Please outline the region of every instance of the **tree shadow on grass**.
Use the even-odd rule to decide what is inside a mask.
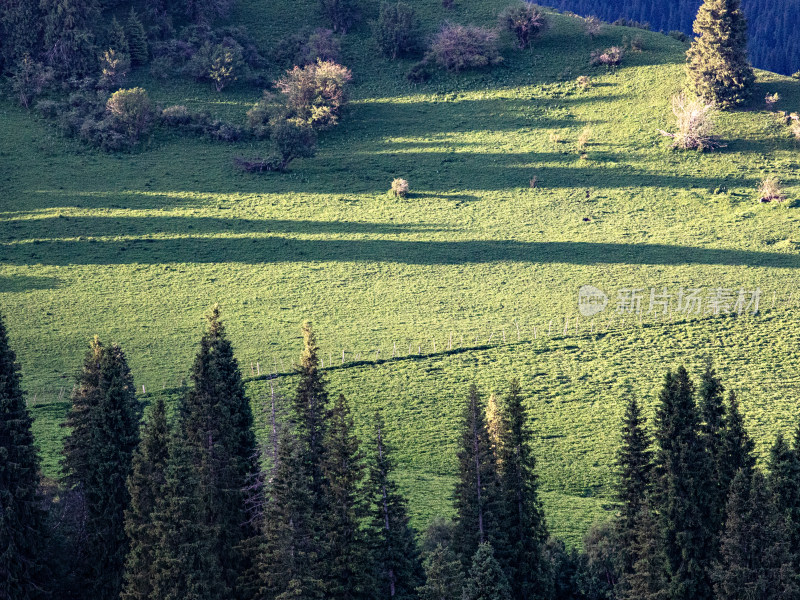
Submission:
[[[28,276],[27,275],[11,275],[7,276],[0,276],[0,293],[15,292],[23,292],[33,290],[57,289],[61,285],[61,280],[56,277]],[[3,263],[2,259],[0,259],[0,263]]]
[[[509,240],[491,241],[478,240],[449,242],[445,241],[353,240],[313,240],[278,237],[238,238],[204,238],[188,237],[173,239],[142,239],[119,241],[45,241],[37,243],[5,244],[1,246],[3,263],[19,265],[46,264],[51,265],[201,263],[235,262],[249,264],[264,264],[318,262],[379,262],[422,265],[462,265],[507,262],[543,264],[714,265],[800,269],[800,255],[737,250],[713,249],[661,244],[631,244],[576,242],[522,242]]]

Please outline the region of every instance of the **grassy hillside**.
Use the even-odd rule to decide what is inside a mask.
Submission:
[[[412,87],[404,78],[411,61],[391,62],[377,56],[366,26],[344,39],[344,61],[355,74],[353,101],[340,127],[323,135],[317,157],[295,162],[289,175],[249,175],[234,170],[231,158],[267,152],[257,143],[226,144],[158,133],[147,150],[133,155],[106,155],[59,136],[47,123],[8,103],[0,104],[0,301],[24,374],[48,474],[56,474],[63,413],[74,373],[89,338],[96,333],[124,345],[139,386],[151,394],[177,387],[187,374],[208,306],[219,301],[255,402],[269,389],[262,374],[277,371],[279,391],[292,393],[291,363],[300,350],[299,323],[314,321],[333,389],[348,394],[362,425],[376,406],[384,409],[401,456],[403,486],[413,500],[415,525],[422,527],[433,514],[446,513],[455,460],[456,426],[468,382],[477,381],[483,392],[503,393],[508,377],[521,377],[539,436],[537,448],[547,511],[554,530],[575,543],[593,520],[606,514],[622,395],[631,386],[650,408],[663,370],[684,361],[697,371],[704,354],[715,354],[726,382],[739,392],[748,424],[763,450],[778,429],[793,429],[800,383],[798,213],[793,204],[761,205],[755,200],[756,183],[766,175],[780,175],[790,198],[800,199],[798,147],[761,104],[719,119],[727,147],[713,154],[675,153],[656,129],[670,127],[669,97],[682,87],[683,46],[661,35],[610,27],[592,42],[576,20],[556,14],[553,27],[531,51],[519,52],[507,42],[504,65],[489,72],[438,76],[428,84]],[[646,312],[650,287],[676,294],[681,287],[762,289],[762,311],[758,316],[680,315],[620,319],[614,312],[617,290],[644,287]],[[240,122],[260,91],[239,87],[217,94],[211,88],[179,80],[162,83],[139,73],[131,83],[142,85],[161,103],[183,103]],[[236,15],[266,47],[301,24],[315,24],[312,0],[295,3],[242,0]],[[430,0],[417,3],[429,32],[445,19],[489,23],[505,2],[463,0],[453,13]],[[630,54],[616,73],[588,67],[588,54],[639,33],[644,37],[644,52]],[[800,109],[800,85],[788,79],[761,72],[755,98],[777,90],[784,110]],[[609,308],[592,321],[577,317],[577,290],[590,283],[611,295]],[[398,200],[385,193],[393,177],[409,179],[412,196]],[[584,158],[575,145],[586,128],[592,130]],[[590,74],[596,85],[583,90],[574,79]]]

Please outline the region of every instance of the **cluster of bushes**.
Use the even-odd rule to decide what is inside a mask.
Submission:
[[[341,45],[339,39],[331,29],[319,28],[313,29],[305,28],[280,40],[273,49],[271,53],[271,58],[274,64],[284,69],[290,69],[295,66],[302,66],[315,63],[319,60],[335,62],[340,62]]]

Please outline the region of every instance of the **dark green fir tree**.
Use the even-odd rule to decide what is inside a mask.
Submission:
[[[462,597],[465,581],[462,562],[449,546],[438,544],[425,558],[425,583],[418,590],[419,600],[456,600]]]
[[[82,494],[86,505],[85,543],[82,549],[79,579],[85,593],[98,600],[119,598],[128,543],[124,527],[124,515],[130,501],[126,482],[131,470],[132,456],[138,444],[141,406],[135,395],[133,379],[123,352],[117,344],[103,345],[96,336],[91,343],[72,394],[72,407],[67,416],[66,425],[70,431],[64,442],[64,465],[67,484]]]
[[[669,575],[667,571],[667,563],[661,531],[657,520],[650,506],[646,500],[634,522],[634,528],[631,545],[628,554],[633,560],[631,572],[625,575],[623,579],[619,597],[624,600],[666,600],[670,598],[668,589]]]
[[[495,558],[491,543],[481,543],[472,560],[472,564],[464,587],[463,600],[511,600],[512,596],[510,586],[503,570]]]
[[[626,407],[623,423],[620,449],[617,458],[617,462],[619,475],[616,494],[619,505],[619,516],[616,529],[622,549],[622,579],[626,579],[633,571],[634,564],[638,559],[635,551],[637,531],[637,524],[646,505],[652,486],[652,467],[653,453],[651,447],[651,439],[646,428],[646,420],[635,397],[631,396]]]
[[[100,11],[97,0],[42,0],[44,52],[48,64],[63,76],[83,76],[89,74],[98,67],[94,28],[99,19]]]
[[[325,479],[324,497],[326,509],[322,523],[325,535],[323,569],[327,600],[356,600],[369,598],[374,588],[372,562],[372,558],[361,522],[366,516],[366,500],[364,492],[364,459],[354,429],[354,423],[345,397],[341,394],[336,400],[330,416],[325,443],[326,450],[323,471]]]
[[[490,542],[494,548],[501,548],[504,555],[507,542],[506,533],[502,529],[506,514],[495,456],[492,451],[484,411],[477,388],[474,384],[470,386],[463,416],[460,447],[458,454],[459,476],[454,491],[456,514],[456,525],[454,533],[454,546],[461,555],[465,568],[469,566],[481,543]],[[509,565],[502,565],[506,573]]]
[[[0,508],[0,600],[29,600],[40,597],[44,584],[41,569],[44,562],[45,516],[38,490],[39,482],[39,459],[31,428],[33,422],[27,408],[21,385],[21,380],[15,354],[9,345],[5,324],[0,315]]]
[[[130,49],[128,39],[123,26],[117,21],[116,17],[113,17],[109,32],[109,47],[119,54],[130,55]]]
[[[780,432],[770,450],[767,462],[768,474],[767,481],[779,510],[787,519],[790,529],[790,539],[794,549],[798,546],[794,545],[800,538],[800,458],[795,450],[790,447]]]
[[[125,25],[125,36],[128,43],[130,59],[133,65],[138,66],[148,63],[149,51],[146,32],[143,25],[138,16],[132,7]]]
[[[507,563],[513,597],[522,600],[530,600],[544,596],[549,575],[543,551],[548,536],[548,532],[541,502],[538,495],[538,478],[536,472],[536,461],[532,451],[533,435],[522,403],[523,395],[518,381],[513,379],[500,411],[498,454],[501,487],[506,510],[502,529],[507,532],[508,544],[504,556],[498,555],[497,559]]]
[[[755,467],[754,443],[745,429],[743,418],[739,410],[739,404],[734,392],[730,391],[728,396],[722,440],[723,445],[722,454],[725,458],[719,464],[719,470],[718,475],[721,488],[729,493],[732,482],[739,470],[744,470],[746,475],[750,475]]]
[[[712,509],[713,498],[707,482],[714,480],[713,465],[700,433],[700,415],[696,404],[694,387],[685,369],[681,366],[675,373],[668,372],[659,399],[655,422],[655,434],[658,446],[655,458],[656,474],[654,496],[654,509],[659,518],[669,574],[669,598],[676,600],[708,600],[714,596],[709,574],[714,548],[716,519]]]
[[[130,548],[126,559],[122,600],[150,600],[152,596],[152,588],[154,552],[159,542],[153,526],[153,518],[158,502],[165,496],[166,475],[169,453],[169,433],[164,399],[160,396],[150,409],[149,416],[142,432],[142,439],[133,457],[132,470],[127,483],[131,500],[129,508],[125,512],[125,529],[129,542]]]
[[[39,9],[39,3],[28,0],[5,0],[0,7],[0,67],[3,71],[13,69],[15,65],[27,55],[33,57],[38,56],[40,47],[41,15]]]
[[[395,467],[391,454],[391,449],[385,438],[385,427],[382,416],[377,411],[374,418],[374,457],[370,466],[369,482],[371,519],[369,529],[373,556],[376,567],[376,596],[381,599],[412,600],[416,598],[416,589],[424,583],[424,575],[414,532],[410,527],[406,499],[400,494],[393,476]]]
[[[698,406],[701,421],[700,430],[701,436],[713,468],[713,478],[706,483],[709,497],[710,507],[712,512],[714,540],[713,545],[714,550],[718,549],[718,537],[721,532],[724,522],[725,507],[727,500],[729,482],[722,481],[722,474],[726,469],[726,462],[728,458],[725,452],[725,412],[724,393],[725,389],[715,371],[711,359],[708,357],[700,382],[698,398]]]
[[[712,102],[721,108],[729,108],[742,104],[750,96],[755,80],[754,73],[747,56],[747,25],[740,0],[704,0],[698,11],[693,28],[696,36],[687,52],[687,70],[690,89],[706,102]]]
[[[206,540],[216,553],[226,587],[234,591],[241,573],[249,567],[241,544],[256,533],[247,518],[245,502],[246,489],[257,473],[258,452],[253,431],[253,418],[249,401],[246,397],[239,367],[221,321],[219,307],[214,306],[207,318],[208,327],[201,339],[199,351],[195,359],[190,386],[181,404],[179,438],[190,453],[204,500],[201,520],[208,527],[204,530],[218,536],[215,540]]]
[[[233,597],[225,579],[225,568],[220,560],[219,540],[224,538],[219,523],[214,523],[210,516],[209,503],[210,499],[202,480],[203,476],[197,467],[195,449],[185,443],[180,433],[171,435],[164,491],[157,503],[152,516],[152,536],[158,541],[152,549],[152,563],[149,582],[151,599],[176,600],[191,598],[195,600],[216,600]]]
[[[781,600],[800,597],[797,573],[793,566],[792,547],[786,518],[779,509],[762,473],[758,470],[748,473],[741,469],[733,481],[726,511],[727,519],[721,542],[721,558],[715,565],[713,576],[717,597],[729,600],[743,600],[754,598],[761,600]]]

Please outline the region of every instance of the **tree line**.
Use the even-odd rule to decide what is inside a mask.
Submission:
[[[664,376],[651,429],[636,398],[627,399],[617,456],[616,510],[611,520],[590,530],[581,553],[550,536],[539,495],[532,429],[520,383],[511,380],[505,395],[484,401],[474,384],[467,393],[462,407],[452,519],[436,518],[421,537],[410,527],[408,503],[396,484],[394,454],[381,414],[375,413],[368,436],[357,436],[348,401],[342,394],[330,399],[311,325],[303,325],[304,346],[295,393],[288,402],[272,394],[263,431],[259,437],[231,343],[215,306],[200,342],[189,381],[174,408],[158,397],[143,412],[123,350],[118,345],[92,340],[73,389],[63,450],[63,480],[53,487],[42,480],[16,358],[0,319],[0,581],[0,599],[77,598],[144,600],[235,598],[245,600],[331,599],[522,600],[797,598],[800,593],[800,429],[790,445],[779,434],[768,457],[766,474],[758,468],[735,394],[726,390],[709,361],[697,387],[683,366]]]
[[[800,41],[795,33],[800,26],[800,4],[795,0],[772,1],[768,0],[742,0],[743,9],[748,19],[750,40],[749,55],[755,67],[788,75],[800,70]],[[671,2],[660,2],[653,0],[607,0],[603,2],[592,0],[547,0],[541,3],[565,11],[570,11],[585,16],[593,15],[606,21],[631,20],[642,26],[661,32],[678,31],[691,36],[693,31],[692,26],[702,0],[679,0]]]

